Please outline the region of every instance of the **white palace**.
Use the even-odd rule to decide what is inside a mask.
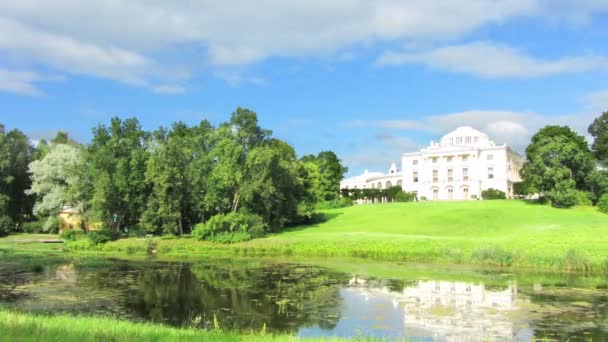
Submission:
[[[385,189],[394,186],[401,186],[404,191],[416,193],[419,199],[438,200],[464,200],[481,198],[481,192],[491,188],[500,190],[506,193],[509,198],[513,198],[513,184],[520,181],[520,170],[523,164],[523,158],[506,145],[497,145],[485,134],[470,127],[460,127],[450,133],[442,137],[439,143],[431,142],[429,146],[417,152],[404,153],[401,158],[401,171],[394,162],[387,173],[371,172],[366,171],[361,175],[345,179],[340,183],[341,189],[368,189],[372,188]]]

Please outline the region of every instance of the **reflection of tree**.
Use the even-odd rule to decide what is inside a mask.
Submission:
[[[191,324],[197,317],[201,317],[203,326],[212,324],[214,314],[223,329],[251,329],[259,331],[265,324],[269,330],[282,331],[295,331],[299,326],[316,324],[329,329],[335,326],[340,317],[339,276],[331,275],[317,268],[289,265],[274,265],[270,267],[250,267],[252,266],[235,264],[221,266],[205,264],[191,266],[182,264],[164,268],[146,269],[139,272],[136,279],[137,286],[129,288],[124,298],[126,309],[143,318],[175,325]]]

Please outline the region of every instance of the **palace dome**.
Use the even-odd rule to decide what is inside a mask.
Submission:
[[[484,146],[493,145],[494,143],[489,139],[488,135],[469,126],[462,126],[447,134],[442,137],[440,143],[441,146]]]

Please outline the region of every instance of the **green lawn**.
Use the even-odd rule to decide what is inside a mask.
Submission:
[[[288,335],[267,335],[262,332],[241,333],[217,331],[207,331],[199,329],[185,328],[175,328],[149,323],[134,323],[122,320],[100,317],[85,317],[64,315],[50,316],[41,316],[8,311],[0,309],[0,341],[72,341],[76,342],[89,341],[202,341],[214,341],[218,342],[231,341],[274,341],[278,342],[287,341],[301,341],[299,337]],[[345,341],[345,339],[329,338],[327,339],[308,339],[305,341]],[[360,338],[353,341],[382,341],[369,338]]]
[[[301,227],[260,239],[232,246],[239,249],[273,251],[289,254],[345,255],[428,262],[444,261],[462,263],[482,263],[567,269],[602,268],[608,266],[608,216],[590,207],[582,207],[571,209],[558,209],[522,201],[470,201],[466,202],[435,202],[401,203],[377,205],[362,205],[326,211],[329,221],[313,226]]]

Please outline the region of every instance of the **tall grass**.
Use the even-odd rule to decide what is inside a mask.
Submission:
[[[264,331],[247,333],[223,332],[218,329],[208,331],[204,330],[188,328],[175,328],[162,325],[147,323],[136,323],[109,318],[97,318],[65,315],[53,316],[48,316],[19,313],[0,309],[0,341],[66,341],[70,342],[99,341],[203,341],[217,342],[248,341],[301,341],[297,336],[287,335],[268,335]],[[326,339],[306,339],[306,341],[344,341],[344,339],[334,338]],[[382,341],[379,339],[362,337],[353,339],[355,341]]]

